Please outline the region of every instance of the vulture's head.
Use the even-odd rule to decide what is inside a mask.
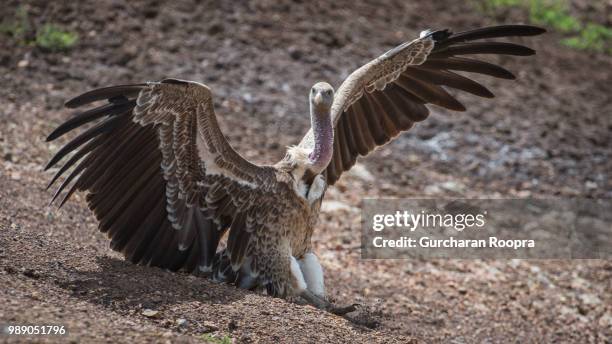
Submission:
[[[334,98],[334,91],[333,87],[329,84],[325,82],[318,82],[311,88],[310,97],[310,102],[311,106],[315,113],[323,114],[328,113],[332,105]]]

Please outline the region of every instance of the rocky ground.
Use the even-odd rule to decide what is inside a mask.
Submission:
[[[574,51],[559,45],[556,33],[520,41],[536,48],[539,54],[531,59],[497,58],[519,78],[512,82],[481,78],[498,97],[492,101],[461,96],[469,111],[458,115],[434,107],[430,118],[365,160],[328,192],[320,225],[313,239],[325,270],[329,293],[341,303],[356,301],[366,306],[355,323],[327,313],[183,274],[129,264],[111,250],[79,193],[60,210],[47,207],[51,193],[45,189],[51,174],[41,169],[61,143],[46,143],[44,137],[70,113],[61,107],[65,99],[93,87],[172,77],[203,81],[213,89],[222,129],[238,152],[257,162],[273,162],[283,157],[285,146],[297,143],[309,124],[306,93],[314,82],[325,79],[336,86],[355,68],[427,27],[448,27],[459,30],[490,24],[525,22],[523,13],[512,11],[494,18],[483,17],[471,3],[388,0],[355,4],[351,1],[253,1],[247,2],[135,1],[57,2],[8,0],[0,10],[0,18],[11,18],[19,5],[27,7],[33,27],[48,21],[61,24],[80,34],[78,45],[69,51],[53,53],[0,36],[0,50],[0,180],[0,323],[66,324],[70,340],[86,342],[200,342],[230,339],[236,342],[358,342],[454,342],[611,342],[612,334],[612,261],[592,260],[364,260],[359,257],[360,201],[363,197],[612,197],[611,169],[612,106],[610,100],[611,56]],[[0,336],[0,341],[19,342],[18,338]]]

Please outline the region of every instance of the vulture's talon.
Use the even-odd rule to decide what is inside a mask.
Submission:
[[[348,313],[350,313],[356,311],[359,304],[350,304],[352,305],[345,306],[341,306],[331,305],[331,308],[327,311],[336,315],[342,316]]]
[[[308,290],[304,290],[301,295],[302,298],[312,305],[319,309],[324,310],[333,314],[342,316],[348,313],[355,312],[360,305],[355,303],[347,306],[339,306],[335,305],[328,300],[314,294]]]

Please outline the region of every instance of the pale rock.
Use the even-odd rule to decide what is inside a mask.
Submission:
[[[605,328],[612,328],[612,313],[609,313],[609,312],[605,314],[599,319],[599,325]]]
[[[586,280],[580,277],[574,277],[571,282],[571,288],[579,290],[580,289],[586,289],[589,287],[590,283]]]
[[[244,93],[242,96],[243,100],[248,103],[253,103],[254,99],[254,97],[249,93]]]
[[[601,299],[596,295],[587,293],[579,295],[579,298],[584,305],[592,306],[597,305],[601,303]]]
[[[485,313],[491,310],[485,305],[481,303],[476,303],[473,305],[473,309],[474,309],[481,312]]]
[[[205,328],[205,333],[208,332],[213,332],[218,330],[219,329],[217,325],[213,323],[208,321],[204,321],[202,324]]]
[[[331,201],[323,201],[321,208],[322,213],[323,212],[333,212],[340,211],[353,212],[357,211],[355,208],[343,202],[330,200]]]
[[[466,190],[465,189],[465,185],[462,183],[455,181],[447,181],[440,184],[440,187],[449,191],[455,192],[457,193],[461,193]]]
[[[11,172],[11,179],[18,181],[21,180],[21,174],[19,172],[15,171]]]
[[[438,194],[444,191],[449,191],[457,193],[463,193],[467,187],[463,183],[456,181],[447,181],[444,182],[433,184],[426,186],[424,190],[426,194]]]
[[[347,174],[358,178],[364,181],[369,182],[374,182],[376,178],[375,178],[373,174],[368,171],[366,167],[362,164],[358,163],[356,163],[349,171]]]
[[[430,184],[432,185],[427,185],[424,189],[425,194],[438,194],[442,191],[440,187],[436,184]]]
[[[558,309],[560,315],[565,316],[577,316],[578,314],[577,310],[564,305],[561,305]]]
[[[154,310],[148,309],[144,309],[141,314],[147,317],[151,318],[156,317],[159,313],[159,312]]]

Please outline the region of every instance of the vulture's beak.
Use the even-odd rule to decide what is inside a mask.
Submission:
[[[323,98],[321,92],[317,92],[314,98],[314,103],[318,105],[323,103]]]

